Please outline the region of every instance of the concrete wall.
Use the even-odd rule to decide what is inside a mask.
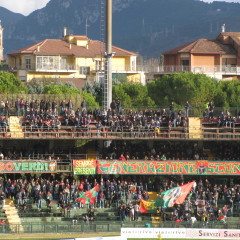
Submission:
[[[176,66],[177,64],[177,55],[164,55],[164,66]]]

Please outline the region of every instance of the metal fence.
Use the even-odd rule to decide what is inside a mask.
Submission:
[[[37,139],[56,140],[60,139],[71,140],[75,139],[76,140],[80,139],[91,140],[168,140],[166,139],[173,140],[223,140],[240,141],[240,128],[233,128],[229,129],[223,128],[209,128],[203,129],[202,133],[193,133],[178,131],[155,132],[154,130],[150,131],[143,131],[121,132],[103,132],[91,130],[85,131],[77,131],[73,128],[68,131],[58,131],[60,132],[52,131],[43,131],[35,132],[27,131],[22,133],[24,134],[20,137],[18,136],[19,132],[0,132],[0,139]]]
[[[82,222],[78,223],[74,222],[70,223],[71,222],[47,223],[42,224],[38,223],[32,223],[17,225],[12,225],[14,224],[9,225],[5,224],[6,225],[0,225],[0,234],[17,233],[61,233],[72,233],[95,232],[120,232],[122,227],[140,228],[144,227],[165,228],[196,228],[233,229],[240,229],[240,224],[239,219],[236,221],[232,221],[228,223],[224,224],[219,222],[197,222],[192,225],[189,222],[179,223],[169,221],[163,222],[156,224],[152,224],[151,221],[147,222],[136,222],[132,223],[122,222],[124,223],[118,222],[111,223],[109,222],[96,222],[90,223]]]

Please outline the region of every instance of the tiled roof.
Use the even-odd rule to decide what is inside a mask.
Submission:
[[[226,36],[230,36],[239,37],[240,39],[240,32],[221,32],[220,35]]]
[[[197,40],[192,42],[173,49],[165,52],[164,54],[166,55],[169,54],[186,53],[199,54],[236,54],[236,52],[234,48],[228,45],[220,43],[218,40],[199,39]]]
[[[220,36],[224,36],[232,38],[236,43],[240,45],[240,32],[223,32],[219,34],[218,39],[219,37]]]
[[[61,39],[47,39],[28,47],[19,50],[13,53],[9,54],[10,55],[22,54],[27,53],[25,54],[47,55],[61,55],[70,56],[70,55],[78,57],[87,57],[92,58],[98,56],[99,56],[103,53],[101,51],[103,44],[102,42],[95,40],[89,40],[88,46],[87,48],[83,46],[78,46],[74,44],[71,44]],[[115,56],[121,57],[122,56],[126,56],[137,55],[137,54],[118,47],[113,46],[113,52],[115,52]],[[88,38],[81,38],[85,36],[76,36],[76,39],[83,40],[84,40]]]

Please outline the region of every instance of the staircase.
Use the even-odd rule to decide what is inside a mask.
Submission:
[[[199,139],[203,138],[202,123],[200,118],[190,117],[189,118],[189,138],[192,139]]]
[[[18,211],[15,206],[12,200],[10,199],[6,199],[5,202],[3,209],[5,212],[6,217],[9,225],[9,227],[11,231],[16,233],[20,233],[24,232],[23,225],[22,227],[20,216],[19,218]]]
[[[23,138],[24,136],[24,135],[21,124],[21,118],[16,116],[10,116],[9,121],[9,127],[10,133],[12,138]]]

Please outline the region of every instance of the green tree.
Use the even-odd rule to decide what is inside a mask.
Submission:
[[[47,84],[49,85],[45,85],[43,91],[44,94],[56,94],[73,95],[79,94],[82,92],[77,88],[68,84]]]
[[[113,88],[113,99],[119,99],[120,101],[122,106],[125,107],[132,108],[132,103],[131,98],[124,90],[123,86],[120,84],[118,85],[114,85]]]
[[[99,82],[94,82],[92,83],[86,83],[85,87],[84,85],[83,91],[85,91],[92,94],[96,98],[96,102],[101,106],[102,105],[103,97],[103,84],[102,84]]]
[[[123,107],[132,108],[152,108],[156,107],[155,103],[149,96],[147,87],[139,83],[131,83],[127,82],[122,84],[114,85],[113,88],[113,99],[119,99],[122,104]]]
[[[86,101],[88,109],[92,110],[95,109],[99,108],[100,107],[98,102],[96,100],[95,96],[94,96],[90,93],[86,91],[82,91],[82,96],[85,101]]]
[[[45,85],[44,88],[43,93],[48,94],[53,94],[58,95],[63,97],[61,98],[73,98],[78,99],[78,103],[79,107],[83,99],[86,101],[88,108],[88,109],[92,109],[99,108],[99,104],[97,103],[96,99],[93,94],[84,90],[84,91],[81,90],[71,85],[67,84],[47,84],[49,85]]]
[[[231,80],[233,81],[223,81],[219,82],[220,87],[222,91],[225,95],[225,97],[226,105],[230,107],[240,107],[240,82],[236,80]]]
[[[172,101],[177,105],[181,107],[185,105],[186,101],[189,101],[192,106],[197,112],[201,112],[209,101],[214,100],[214,97],[219,95],[221,91],[218,86],[218,82],[215,80],[202,74],[196,74],[185,72],[183,73],[177,73],[166,75],[161,78],[151,82],[147,85],[148,89],[149,95],[155,102],[158,106],[163,107],[169,106]],[[218,97],[217,99],[220,101]]]
[[[16,78],[14,74],[7,72],[0,71],[0,92],[1,94],[8,93],[14,94],[19,93],[27,93],[27,89],[21,81],[17,78]]]

